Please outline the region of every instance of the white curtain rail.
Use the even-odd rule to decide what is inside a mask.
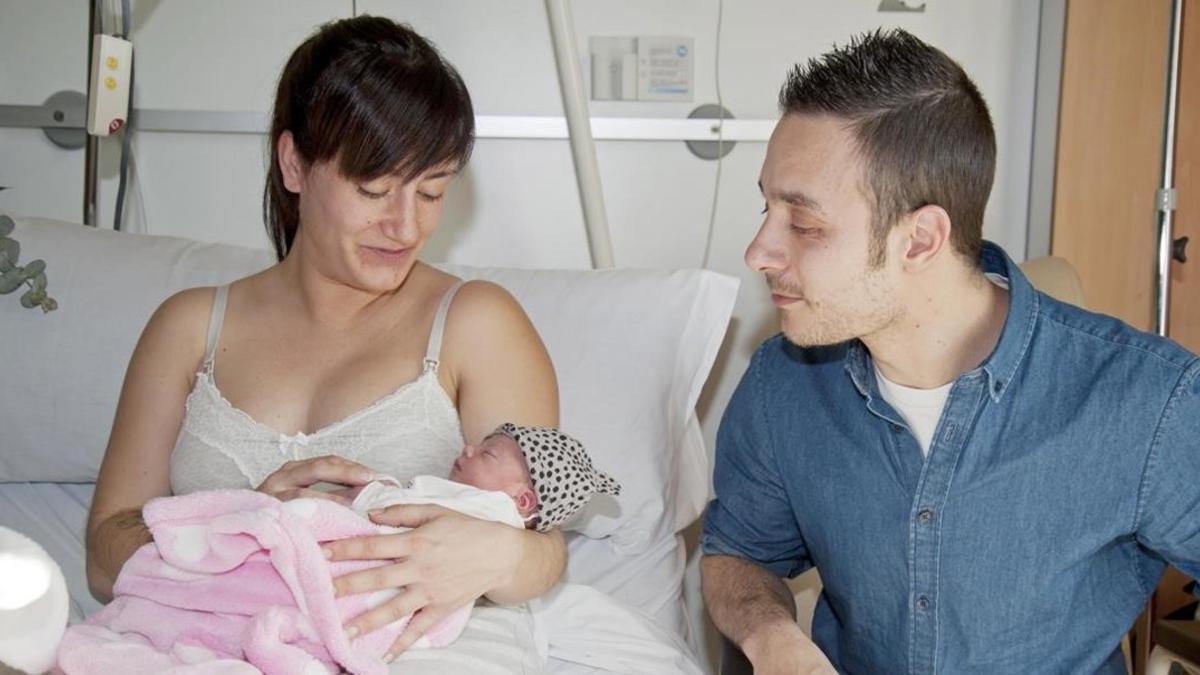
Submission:
[[[134,110],[132,127],[136,130],[146,132],[220,133],[265,134],[267,127],[267,117],[264,113],[149,109]],[[627,117],[592,117],[590,121],[593,135],[596,140],[693,141],[717,141],[718,121],[714,119],[639,118]],[[476,117],[477,137],[485,139],[569,139],[566,118],[555,116],[500,116],[482,115]],[[86,113],[81,106],[78,110],[32,105],[0,105],[0,127],[59,128],[82,128]],[[750,119],[724,119],[724,141],[766,142],[777,120]]]

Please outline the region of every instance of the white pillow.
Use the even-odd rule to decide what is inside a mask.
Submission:
[[[738,281],[706,270],[659,270],[554,271],[472,268],[447,265],[440,267],[460,277],[489,279],[511,291],[522,305],[547,346],[559,380],[562,429],[584,443],[596,466],[622,482],[620,497],[598,496],[565,527],[593,537],[612,536],[620,548],[640,549],[663,534],[678,531],[674,507],[681,485],[681,471],[700,476],[707,488],[707,466],[695,464],[706,460],[684,452],[687,424],[722,341],[736,297]]]
[[[559,378],[563,429],[584,442],[597,465],[623,482],[623,492],[616,502],[596,499],[571,526],[591,538],[612,535],[619,546],[639,548],[664,532],[676,532],[679,491],[693,492],[695,476],[707,476],[703,458],[683,450],[687,422],[721,343],[736,296],[736,279],[700,270],[545,271],[477,268],[448,265],[441,267],[464,278],[486,278],[507,288],[523,305],[548,348]],[[18,220],[13,236],[22,244],[21,263],[40,257],[46,261],[50,292],[60,307],[50,314],[20,307],[15,294],[0,297],[0,338],[5,364],[0,389],[0,481],[92,482],[103,454],[128,359],[145,322],[162,299],[183,288],[224,283],[266,267],[273,257],[265,251],[172,238],[113,232],[42,219]],[[675,478],[686,474],[686,485]]]
[[[184,288],[225,283],[268,267],[274,257],[265,251],[172,238],[121,233],[46,219],[17,219],[13,236],[21,245],[19,265],[35,259],[45,259],[49,294],[58,302],[58,310],[48,313],[19,306],[19,291],[0,297],[0,356],[4,365],[0,386],[0,481],[93,482],[106,446],[124,374],[137,339],[154,310],[166,297]]]

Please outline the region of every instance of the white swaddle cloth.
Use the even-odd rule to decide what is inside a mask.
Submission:
[[[478,519],[504,523],[517,528],[524,528],[525,524],[512,498],[502,492],[484,490],[468,485],[429,475],[420,475],[412,479],[407,486],[401,486],[400,482],[391,478],[370,483],[363,488],[353,502],[351,508],[365,517],[369,511],[400,504],[429,504],[441,506]]]

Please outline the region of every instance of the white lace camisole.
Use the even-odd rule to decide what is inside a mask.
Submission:
[[[464,442],[457,410],[438,380],[437,373],[446,313],[461,281],[445,292],[436,313],[421,376],[372,404],[310,434],[284,434],[257,421],[224,398],[213,380],[215,355],[228,297],[228,285],[215,290],[207,337],[205,359],[186,402],[186,413],[170,459],[170,480],[173,493],[178,495],[206,489],[255,488],[284,462],[334,454],[360,463],[405,482],[418,474],[447,475]]]

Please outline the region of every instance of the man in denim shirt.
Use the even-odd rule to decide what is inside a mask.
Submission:
[[[718,435],[714,498],[705,517],[703,576],[704,595],[716,626],[746,652],[757,673],[841,672],[860,673],[1125,673],[1119,644],[1169,562],[1193,576],[1200,574],[1200,361],[1175,344],[1036,292],[1001,248],[981,240],[982,221],[994,171],[995,143],[990,117],[978,91],[956,62],[905,32],[870,34],[794,70],[780,95],[784,115],[771,137],[759,182],[766,202],[764,223],[745,254],[748,265],[765,273],[784,331],[760,346],[727,409]],[[814,645],[798,629],[791,595],[781,580],[818,566],[825,586],[813,622]]]

